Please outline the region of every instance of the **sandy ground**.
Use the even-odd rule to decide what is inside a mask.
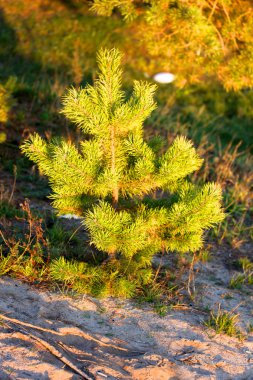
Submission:
[[[224,309],[231,310],[236,307],[240,315],[240,328],[245,332],[248,324],[253,322],[253,296],[252,287],[240,291],[227,289],[227,285],[232,273],[218,259],[199,267],[195,285],[197,290],[193,306],[189,305],[185,310],[173,310],[163,317],[154,312],[150,305],[138,306],[132,301],[113,299],[98,300],[85,296],[70,297],[58,292],[43,291],[5,276],[0,279],[0,312],[2,316],[0,320],[0,380],[27,379],[41,380],[94,379],[111,379],[170,380],[212,379],[225,380],[232,379],[253,380],[253,334],[249,333],[243,341],[223,335],[218,335],[203,326],[203,321],[206,317],[205,307],[215,307],[219,302]]]

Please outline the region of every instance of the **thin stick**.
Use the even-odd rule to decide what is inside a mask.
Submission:
[[[192,282],[193,293],[195,293],[195,286],[194,271],[195,257],[195,253],[194,251],[193,257],[191,263],[190,269],[189,270],[188,283],[187,287],[188,293],[190,296],[191,297],[192,297],[191,284]]]
[[[79,229],[83,227],[82,223],[77,229],[73,232],[68,240],[69,243],[71,240],[78,231]]]
[[[207,22],[211,21],[211,19],[216,9],[217,4],[218,0],[215,0],[213,4],[213,6],[210,14],[207,21],[209,21]]]
[[[37,341],[43,345],[48,351],[60,360],[70,368],[77,373],[87,380],[93,380],[93,377],[91,377],[86,373],[81,370],[74,364],[69,360],[59,351],[53,346],[43,339],[40,338],[30,333],[27,334],[33,339]]]
[[[80,331],[76,334],[72,332],[68,333],[65,334],[57,331],[52,330],[38,326],[32,325],[32,324],[21,321],[14,318],[11,318],[5,315],[1,314],[0,315],[0,319],[19,325],[32,328],[41,331],[50,333],[59,336],[73,335],[85,338],[86,339],[91,340],[97,343],[101,346],[104,346],[114,348],[123,351],[128,351],[128,349],[120,347],[117,346],[112,344],[103,342],[100,340],[93,337],[88,334],[87,334],[82,331]]]
[[[61,361],[75,372],[79,374],[83,379],[88,380],[94,380],[94,378],[89,376],[89,374],[84,372],[81,370],[57,349],[52,345],[43,339],[27,331],[23,328],[22,329],[22,334],[29,337],[38,342],[43,346],[53,355],[58,359]],[[7,324],[5,324],[9,327],[14,328]]]
[[[17,167],[15,164],[13,167],[14,177],[14,179],[12,189],[11,194],[8,201],[9,205],[11,203],[14,193],[16,185],[17,173]]]

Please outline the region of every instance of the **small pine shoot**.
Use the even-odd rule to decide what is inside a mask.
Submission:
[[[91,243],[99,250],[108,254],[108,260],[98,269],[71,264],[61,261],[53,264],[53,276],[70,284],[77,273],[83,274],[78,280],[81,287],[88,277],[92,277],[101,292],[128,296],[133,294],[135,288],[152,280],[151,261],[154,254],[162,250],[185,252],[198,250],[203,245],[203,232],[223,220],[224,216],[221,206],[221,188],[213,183],[208,183],[201,187],[192,184],[187,179],[190,174],[199,169],[203,161],[198,155],[191,141],[178,136],[165,153],[160,153],[157,144],[144,140],[143,123],[155,108],[154,94],[156,86],[147,82],[135,81],[132,96],[127,99],[121,87],[121,54],[118,50],[102,50],[98,53],[99,75],[93,86],[78,90],[71,88],[64,97],[62,113],[85,133],[85,137],[78,147],[62,139],[56,139],[46,142],[37,133],[23,144],[22,150],[39,168],[42,173],[48,176],[52,191],[51,199],[59,214],[74,213],[83,216],[83,225],[89,234]],[[86,291],[93,293],[86,285]]]

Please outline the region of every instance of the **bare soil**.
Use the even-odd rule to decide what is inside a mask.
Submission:
[[[248,333],[247,328],[253,321],[253,295],[252,288],[245,286],[240,291],[228,289],[228,282],[235,270],[227,264],[222,252],[217,252],[217,256],[208,264],[197,264],[191,284],[191,289],[195,288],[193,302],[185,307],[173,309],[161,318],[149,304],[137,305],[134,301],[109,298],[100,300],[85,296],[72,296],[57,292],[42,290],[8,277],[1,277],[0,282],[0,312],[1,316],[0,337],[0,380],[26,379],[41,380],[94,379],[137,379],[144,380],[209,379],[227,380],[232,379],[253,380],[253,333]],[[222,310],[234,310],[240,314],[239,327],[246,337],[242,340],[218,334],[202,325],[208,314],[207,308],[216,309],[220,303]],[[247,257],[252,255],[252,247],[244,248],[247,252]]]

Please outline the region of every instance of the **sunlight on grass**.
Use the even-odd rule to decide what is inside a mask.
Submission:
[[[219,304],[218,312],[211,311],[209,319],[207,319],[204,323],[204,325],[214,330],[219,334],[221,334],[222,333],[232,337],[242,338],[243,337],[241,332],[238,327],[237,324],[239,318],[239,314],[235,314],[232,312],[222,311]]]

